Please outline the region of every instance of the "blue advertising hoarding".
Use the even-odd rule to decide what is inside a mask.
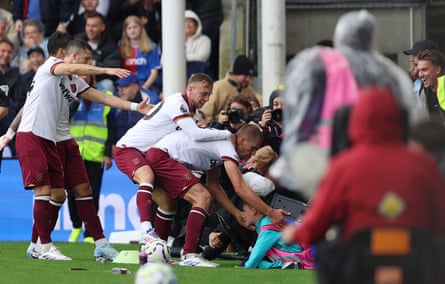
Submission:
[[[17,160],[3,160],[0,175],[0,241],[29,241],[31,237],[33,192],[32,190],[24,190],[19,164]],[[135,230],[139,230],[139,217],[135,201],[137,186],[133,183],[113,165],[110,169],[104,172],[102,188],[99,204],[99,214],[107,237],[113,232],[118,231]],[[70,232],[72,227],[69,216],[69,212],[67,202],[65,202],[60,212],[58,221],[55,229],[52,235],[53,241],[67,241]]]

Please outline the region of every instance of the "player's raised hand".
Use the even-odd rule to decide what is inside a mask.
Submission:
[[[2,136],[0,138],[0,151],[2,151],[13,139],[16,133],[15,132],[15,131],[10,128],[8,128],[7,132]]]
[[[105,68],[105,74],[118,77],[119,78],[124,78],[130,75],[132,73],[129,70],[121,68]]]
[[[7,135],[4,135],[0,137],[0,151],[1,151],[9,144],[11,140]]]
[[[145,98],[144,100],[140,102],[137,106],[137,111],[142,114],[145,115],[155,106],[147,103],[149,98]]]
[[[268,215],[272,222],[272,223],[281,227],[285,226],[285,225],[289,223],[285,220],[285,216],[290,216],[290,212],[286,211],[282,209],[272,209],[272,210],[268,212]]]

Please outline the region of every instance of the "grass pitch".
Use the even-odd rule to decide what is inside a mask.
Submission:
[[[98,264],[93,257],[94,245],[81,243],[55,243],[64,254],[71,257],[73,261],[47,261],[31,259],[27,259],[25,255],[26,249],[29,243],[21,242],[0,242],[0,283],[16,284],[33,283],[58,284],[72,283],[81,284],[134,283],[134,278],[139,265],[131,264],[118,264],[114,263]],[[312,271],[300,270],[277,270],[233,268],[240,262],[232,260],[215,260],[221,266],[217,268],[201,268],[173,266],[179,284],[226,284],[251,283],[258,284],[281,283],[315,284],[315,275]],[[123,267],[128,269],[131,273],[127,275],[114,274],[110,271],[115,267]],[[138,250],[138,245],[114,245],[117,250]],[[80,268],[85,270],[72,270],[72,268]]]

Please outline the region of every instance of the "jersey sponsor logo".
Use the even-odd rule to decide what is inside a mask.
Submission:
[[[217,166],[218,160],[212,159],[210,161],[210,168],[213,168]]]
[[[164,101],[162,101],[156,105],[155,106],[150,113],[144,116],[143,118],[144,120],[148,120],[155,116],[161,109],[164,104]]]
[[[142,57],[140,58],[129,58],[125,60],[125,64],[128,65],[147,65],[147,61],[146,58]]]
[[[70,103],[75,100],[70,90],[70,89],[67,88],[65,84],[65,78],[62,77],[59,83],[59,87],[61,91],[64,98]],[[72,85],[71,83],[70,85]]]
[[[77,92],[77,88],[76,84],[70,84],[71,91],[74,93]]]
[[[189,112],[187,107],[185,105],[181,105],[180,107],[180,111],[184,113],[188,113]]]

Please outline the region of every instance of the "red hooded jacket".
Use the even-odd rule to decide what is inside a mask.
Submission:
[[[349,136],[353,143],[352,147],[334,156],[328,170],[320,185],[299,229],[295,232],[294,240],[299,243],[314,243],[322,238],[332,224],[343,224],[342,240],[346,241],[356,232],[363,229],[378,226],[399,226],[423,229],[435,233],[445,233],[445,183],[432,157],[425,153],[411,151],[402,137],[402,115],[399,107],[389,90],[378,87],[364,89],[351,113],[349,129]]]

